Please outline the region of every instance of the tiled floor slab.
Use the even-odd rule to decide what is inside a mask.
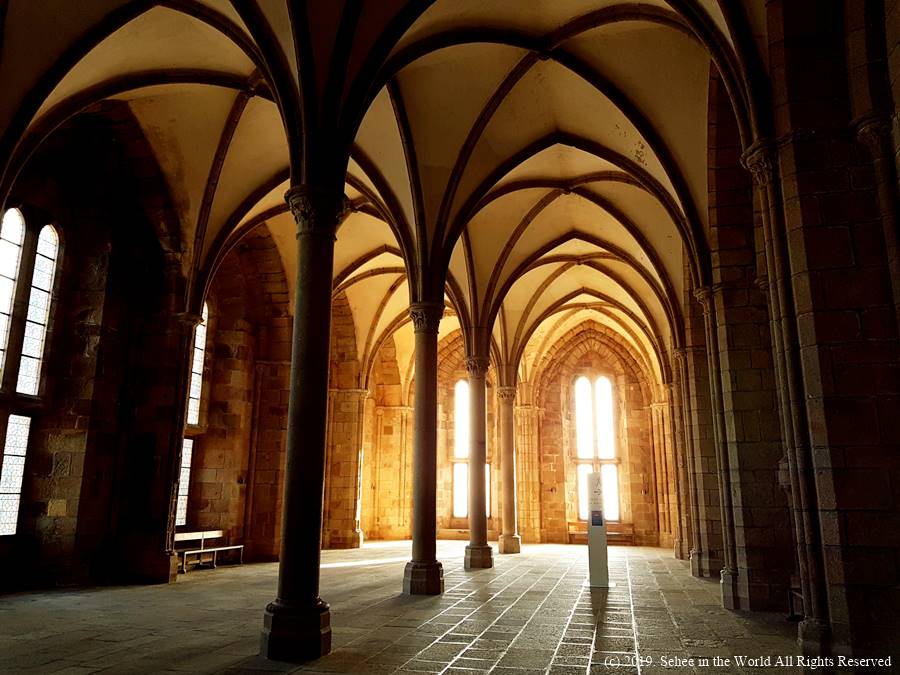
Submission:
[[[691,578],[687,564],[661,549],[620,547],[610,548],[610,576],[615,586],[606,591],[587,587],[587,552],[585,546],[524,546],[522,554],[495,556],[495,569],[466,571],[462,568],[464,542],[439,542],[439,556],[444,563],[446,592],[437,597],[406,597],[400,594],[403,566],[409,555],[409,542],[375,542],[359,550],[323,552],[322,593],[332,607],[333,653],[319,660],[301,665],[265,661],[257,656],[263,606],[273,598],[277,569],[273,563],[192,572],[171,585],[24,593],[0,598],[0,672],[33,673],[260,673],[283,672],[324,673],[420,673],[522,675],[533,673],[670,673],[762,672],[715,662],[715,658],[796,654],[795,627],[781,616],[728,612],[720,606],[718,583]]]

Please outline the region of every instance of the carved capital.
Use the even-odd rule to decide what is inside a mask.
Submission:
[[[517,387],[509,387],[501,386],[503,387],[498,387],[497,392],[498,397],[502,402],[512,403],[516,397],[517,391]]]
[[[201,321],[203,317],[199,314],[191,312],[181,312],[174,315],[174,317],[180,329],[186,333],[192,332]]]
[[[682,361],[686,357],[686,352],[684,348],[674,348],[671,350],[674,361],[678,362]]]
[[[305,185],[297,185],[290,188],[285,194],[285,198],[294,216],[297,227],[297,236],[321,235],[334,238],[337,228],[350,211],[350,204],[343,192],[327,190]]]
[[[775,149],[771,142],[765,139],[755,142],[742,156],[741,161],[745,168],[750,171],[755,187],[765,187],[774,181],[775,175]]]
[[[475,376],[484,376],[486,373],[490,364],[490,361],[488,357],[478,356],[469,356],[465,358],[466,368],[470,375]]]
[[[891,139],[892,131],[890,118],[883,115],[871,114],[860,119],[855,122],[856,131],[858,140],[867,148],[874,160],[891,156]]]
[[[764,292],[767,292],[769,287],[769,282],[767,274],[763,274],[754,278],[754,283],[758,289]]]
[[[411,303],[409,311],[414,327],[414,333],[424,332],[437,333],[439,324],[444,312],[444,307],[442,303],[434,302]]]
[[[704,315],[709,314],[711,307],[711,303],[712,291],[710,287],[705,286],[703,287],[694,288],[694,296],[701,305],[703,310]]]

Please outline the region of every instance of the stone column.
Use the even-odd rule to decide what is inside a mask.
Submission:
[[[466,357],[466,364],[468,372],[470,413],[470,443],[468,465],[469,472],[468,491],[468,516],[470,535],[470,544],[466,547],[465,558],[465,569],[489,568],[493,566],[492,549],[487,543],[487,524],[485,500],[486,417],[486,374],[489,364],[488,357]]]
[[[722,598],[724,607],[735,610],[739,607],[738,588],[738,576],[734,538],[734,521],[730,463],[726,442],[725,422],[721,388],[721,373],[715,307],[712,301],[712,291],[708,286],[695,289],[695,296],[703,308],[704,325],[706,330],[706,346],[708,361],[710,385],[710,393],[715,444],[722,528],[724,565],[721,571]]]
[[[347,213],[347,201],[342,192],[307,186],[293,186],[285,196],[297,223],[298,261],[286,443],[286,457],[279,575],[276,600],[266,607],[260,654],[273,660],[294,661],[314,659],[331,652],[330,614],[328,606],[319,596],[319,575],[326,439],[333,254],[336,228]]]
[[[443,313],[443,304],[439,302],[420,302],[411,305],[410,311],[415,333],[415,372],[413,490],[412,559],[405,567],[402,592],[413,595],[434,595],[442,593],[444,588],[442,565],[436,559],[436,483],[437,417],[437,349],[438,325]]]
[[[519,553],[521,549],[521,541],[518,531],[516,477],[514,400],[516,395],[516,387],[498,387],[501,462],[502,470],[502,533],[499,540],[499,550],[501,554],[514,553]]]

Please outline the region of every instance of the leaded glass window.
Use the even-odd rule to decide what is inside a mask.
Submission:
[[[6,436],[0,466],[0,535],[12,535],[16,533],[19,510],[31,419],[27,417],[13,414],[8,417]]]
[[[16,388],[17,393],[37,395],[39,388],[44,347],[48,328],[53,284],[59,247],[58,235],[52,226],[48,225],[42,228],[39,236],[32,278],[23,344]]]
[[[588,474],[599,471],[603,493],[603,510],[607,520],[616,521],[620,516],[618,476],[618,461],[615,436],[614,409],[612,383],[607,377],[599,377],[592,382],[584,376],[577,378],[575,385],[575,404],[576,450],[575,454],[579,520],[586,520],[588,516]]]

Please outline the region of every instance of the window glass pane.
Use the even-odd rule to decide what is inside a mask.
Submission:
[[[14,281],[5,277],[0,277],[0,312],[9,315],[12,306],[14,290]]]
[[[0,227],[0,238],[20,246],[24,240],[25,225],[23,216],[18,209],[8,209],[4,215],[2,223],[2,227]]]
[[[181,463],[176,510],[176,526],[181,526],[186,524],[188,497],[190,485],[190,470],[192,459],[193,439],[184,439],[183,442]]]
[[[51,226],[45,226],[39,234],[37,253],[41,256],[55,261],[58,251],[58,235],[55,229]]]
[[[33,271],[22,355],[18,374],[16,392],[35,395],[39,392],[40,376],[51,302],[51,292],[56,264],[57,236],[53,226],[44,226],[39,235],[38,245],[39,251],[35,259],[35,267]]]
[[[612,388],[610,380],[604,376],[595,381],[595,396],[598,442],[598,453],[600,458],[611,459],[615,457],[615,437],[613,407]]]
[[[31,418],[17,415],[10,415],[8,420],[6,437],[3,449],[2,468],[0,472],[0,535],[11,535],[16,533],[20,496],[24,474],[25,458],[27,447]]]
[[[594,454],[592,409],[591,400],[591,385],[587,378],[581,377],[576,381],[575,388],[576,435],[577,445],[576,450],[578,458],[587,459],[593,458]]]
[[[461,518],[467,517],[468,499],[468,464],[465,462],[457,462],[453,464],[453,517]]]
[[[6,494],[0,493],[0,535],[11,535],[15,534],[17,528],[17,524],[19,501],[19,494]]]
[[[19,261],[20,246],[4,239],[0,239],[0,275],[11,279],[15,278],[18,267]]]
[[[619,509],[618,483],[617,476],[617,466],[613,464],[603,464],[601,467],[601,481],[603,492],[604,515],[607,520],[616,521],[620,518]]]
[[[454,456],[458,458],[467,458],[469,455],[469,387],[468,382],[464,380],[460,380],[455,384],[454,401]]]
[[[587,520],[589,515],[588,484],[587,477],[592,471],[592,466],[589,464],[577,464],[578,514],[579,520]]]
[[[191,370],[186,420],[188,424],[195,425],[199,423],[200,403],[202,393],[203,373],[207,331],[208,306],[204,304],[201,316],[201,321],[195,328]]]

